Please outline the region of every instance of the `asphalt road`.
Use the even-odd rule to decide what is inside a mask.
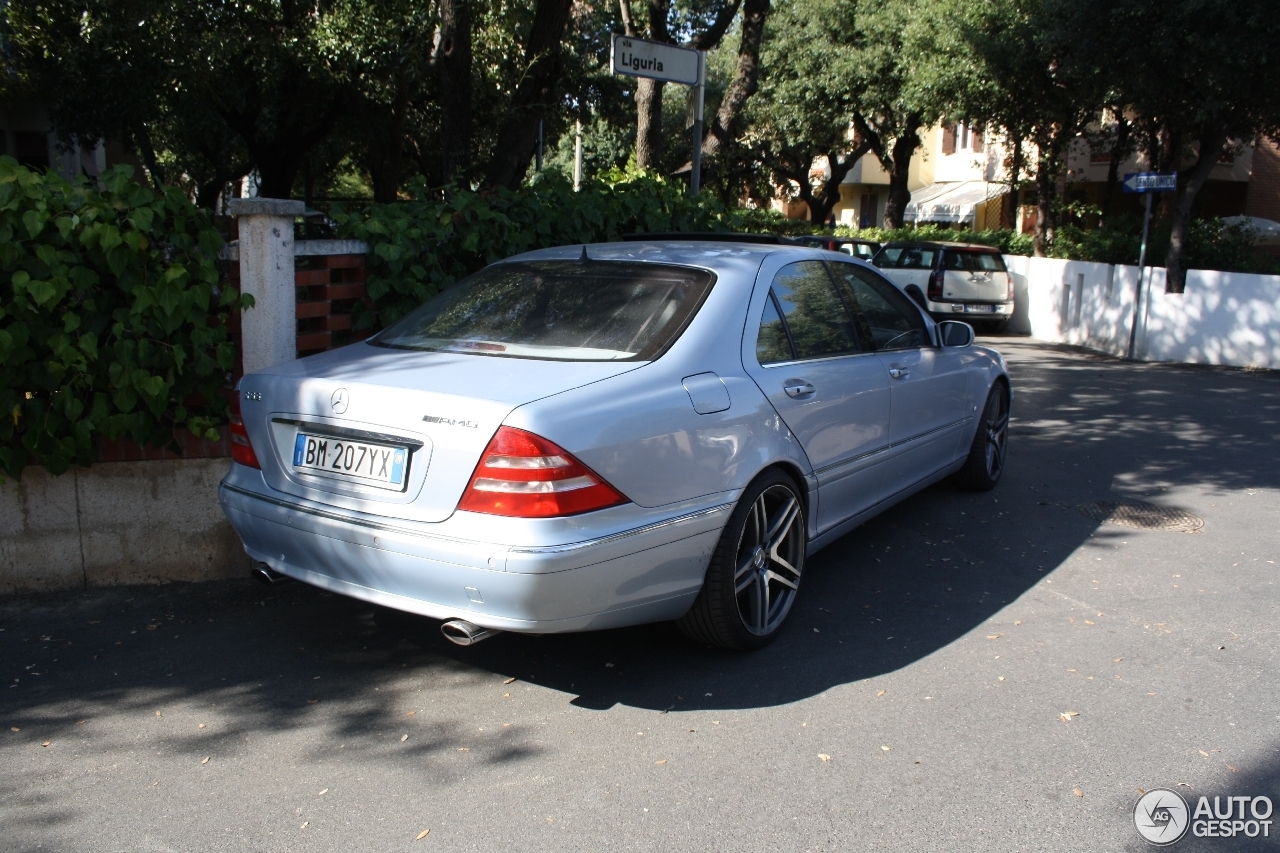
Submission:
[[[1280,806],[1280,691],[1276,678],[1280,547],[1280,374],[1133,364],[1010,338],[997,342],[1009,359],[1017,395],[1006,478],[993,493],[972,496],[943,483],[900,505],[814,556],[786,634],[764,652],[733,654],[688,643],[670,625],[541,638],[503,635],[467,650],[445,644],[435,624],[293,584],[271,589],[250,581],[114,589],[0,600],[0,851],[583,851],[1146,850],[1132,823],[1139,789],[1172,788],[1188,797],[1267,794]],[[1145,531],[1092,521],[1076,508],[1084,502],[1134,497],[1203,517],[1200,533]],[[1275,850],[1278,841],[1186,837],[1175,850]]]

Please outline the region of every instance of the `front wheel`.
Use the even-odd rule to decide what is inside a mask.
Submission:
[[[732,649],[747,650],[763,647],[777,636],[795,600],[803,569],[807,540],[804,506],[793,479],[774,469],[761,475],[747,488],[726,525],[710,563],[703,587],[690,610],[676,622],[681,631],[696,641]]]
[[[996,486],[1004,470],[1007,445],[1009,417],[1009,392],[1003,382],[997,382],[990,391],[967,460],[956,476],[957,482],[964,488],[974,491],[988,491]]]

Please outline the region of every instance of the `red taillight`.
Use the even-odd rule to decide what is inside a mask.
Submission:
[[[928,296],[929,300],[937,302],[943,300],[943,285],[945,273],[941,270],[937,270],[930,276],[928,287]]]
[[[231,454],[234,461],[246,466],[260,469],[261,467],[246,431],[241,414],[240,393],[237,391],[231,402],[231,412],[229,420],[229,429],[231,445]]]
[[[1014,281],[1011,275],[1006,275],[1007,283],[1007,301],[1013,301],[1015,298],[1015,288]]]
[[[554,443],[525,431],[502,425],[488,444],[459,504],[459,509],[473,512],[516,517],[539,518],[573,515],[626,503],[627,499],[574,457]]]

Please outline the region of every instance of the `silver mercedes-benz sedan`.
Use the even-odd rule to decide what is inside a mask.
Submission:
[[[464,646],[500,631],[535,633],[582,631],[673,619],[695,640],[738,649],[758,648],[778,634],[799,592],[807,557],[898,501],[950,474],[970,489],[992,489],[1003,470],[1012,389],[1000,354],[974,344],[971,327],[957,322],[935,323],[872,266],[839,253],[804,247],[692,239],[542,249],[495,263],[449,289],[367,341],[244,376],[231,426],[235,460],[220,487],[221,505],[265,580],[287,576],[342,594],[445,621],[444,634]]]

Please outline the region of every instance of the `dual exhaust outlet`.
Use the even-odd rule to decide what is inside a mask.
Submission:
[[[459,646],[470,646],[501,633],[500,630],[484,628],[468,621],[454,618],[443,623],[441,627],[442,633],[447,640]],[[261,582],[267,585],[275,585],[288,581],[289,577],[272,569],[265,563],[257,563],[250,573]]]

